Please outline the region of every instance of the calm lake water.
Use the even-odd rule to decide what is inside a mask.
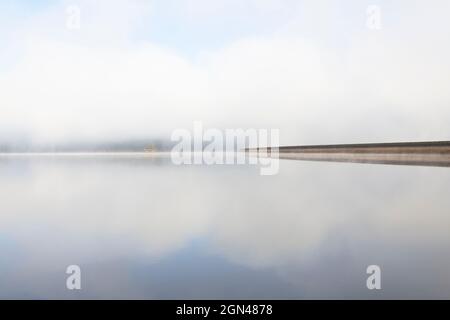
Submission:
[[[168,158],[155,158],[139,155],[117,156],[4,156],[0,157],[0,298],[267,298],[450,298],[450,168],[442,168],[281,160],[279,175],[261,176],[257,165],[173,165]],[[82,290],[66,290],[66,267],[73,264],[80,265],[82,273]],[[381,266],[381,290],[368,290],[366,268],[373,264]]]

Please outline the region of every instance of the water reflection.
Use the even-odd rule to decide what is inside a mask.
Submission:
[[[450,170],[444,168],[382,166],[363,164],[281,161],[279,175],[261,177],[257,166],[173,166],[167,158],[142,155],[79,156],[75,157],[0,157],[0,187],[1,203],[0,226],[0,297],[5,298],[260,298],[450,298],[450,199],[445,195],[450,186]],[[77,292],[65,290],[65,267],[70,264],[79,264],[83,272],[82,290]],[[366,290],[366,267],[371,263],[382,267],[382,290],[377,292]]]
[[[278,158],[296,160],[319,161],[345,162],[358,163],[382,164],[403,165],[428,166],[446,167],[450,167],[450,154],[428,153],[417,153],[415,154],[405,153],[398,154],[382,153],[304,153],[306,154],[299,153],[280,153]]]

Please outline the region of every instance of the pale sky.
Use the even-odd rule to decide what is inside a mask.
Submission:
[[[281,144],[339,143],[429,140],[450,140],[450,18],[450,2],[443,0],[342,1],[246,0],[184,0],[154,1],[132,0],[16,1],[0,0],[0,134],[3,140],[26,134],[37,142],[63,142],[82,139],[105,139],[168,136],[176,128],[191,128],[194,120],[203,121],[206,127],[280,129]],[[373,4],[379,13],[374,26]]]

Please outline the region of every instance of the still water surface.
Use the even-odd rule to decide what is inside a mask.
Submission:
[[[261,177],[258,165],[175,166],[166,158],[139,155],[79,156],[1,156],[0,160],[0,298],[319,298],[450,298],[450,168],[442,168],[281,160],[279,175]],[[78,264],[82,271],[82,290],[66,290],[66,266]],[[366,285],[366,267],[373,264],[380,265],[382,273],[381,290],[367,290]]]

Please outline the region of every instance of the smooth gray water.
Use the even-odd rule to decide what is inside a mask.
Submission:
[[[257,165],[180,166],[172,165],[169,159],[135,156],[111,156],[44,157],[30,156],[0,156],[0,298],[450,298],[450,168],[445,168],[314,162],[281,160],[279,175],[261,176]],[[78,264],[82,270],[82,290],[73,292],[66,289],[66,266]],[[366,285],[366,267],[372,264],[380,265],[382,273],[382,290],[367,290]]]

